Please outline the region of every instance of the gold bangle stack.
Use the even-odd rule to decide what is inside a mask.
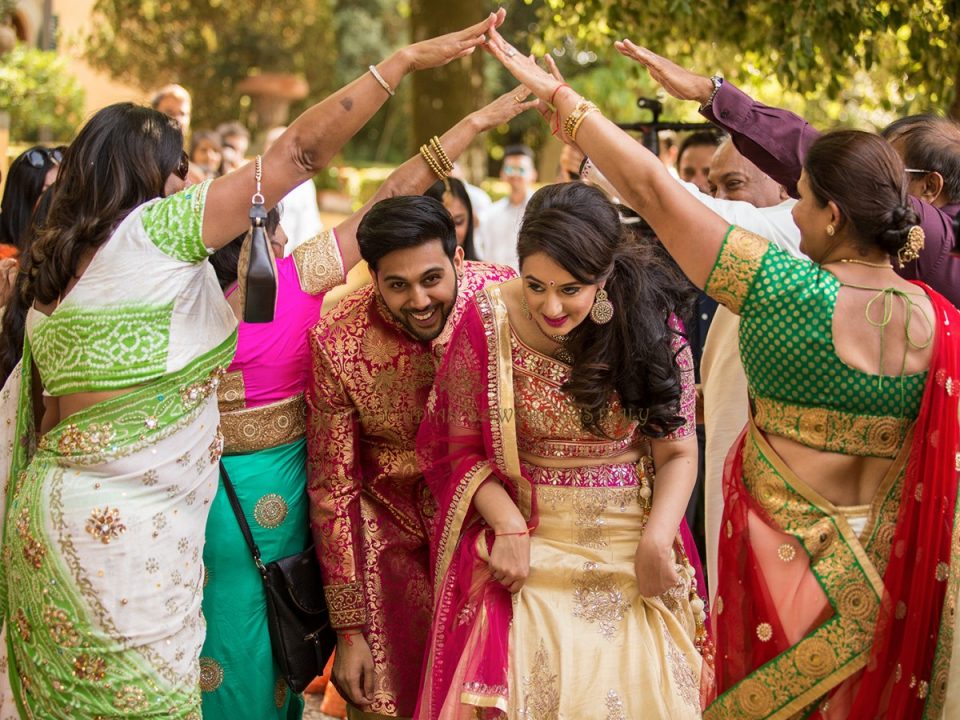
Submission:
[[[425,144],[420,146],[420,153],[428,165],[438,178],[442,180],[446,178],[453,170],[453,165],[438,138],[435,136],[430,139],[430,145]]]
[[[575,142],[577,133],[584,120],[590,113],[598,110],[598,107],[593,103],[585,99],[581,99],[572,112],[567,117],[564,122],[563,127],[565,133],[571,140]]]
[[[453,164],[442,146],[438,137],[434,135],[430,140],[430,145],[440,161],[442,167],[446,168],[448,173],[453,171]]]

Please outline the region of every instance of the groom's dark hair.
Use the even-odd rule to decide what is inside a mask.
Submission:
[[[361,257],[374,272],[381,258],[393,251],[417,246],[436,240],[441,241],[445,253],[452,261],[457,247],[455,227],[449,211],[436,199],[423,196],[401,196],[383,200],[375,204],[363,218],[357,230],[357,236]]]

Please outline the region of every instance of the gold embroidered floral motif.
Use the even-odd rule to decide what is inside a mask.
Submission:
[[[935,571],[935,576],[937,581],[942,582],[947,580],[949,576],[949,565],[944,562],[938,562]]]
[[[557,673],[551,673],[552,667],[542,639],[534,660],[534,666],[530,675],[523,679],[524,693],[521,708],[518,713],[521,720],[559,720],[560,700],[560,693]]]
[[[624,710],[623,702],[617,692],[611,689],[608,692],[605,699],[605,703],[607,711],[607,716],[606,720],[627,720]]]
[[[796,665],[802,674],[818,678],[828,676],[837,667],[837,658],[833,647],[825,639],[814,637],[808,637],[798,644],[796,650]]]
[[[79,655],[74,659],[73,668],[73,673],[77,679],[98,681],[102,680],[106,674],[106,662],[102,657],[94,656],[85,653]]]
[[[74,647],[79,644],[79,635],[66,612],[59,608],[51,607],[47,606],[43,610],[44,623],[47,627],[54,642],[58,645],[64,647]]]
[[[226,373],[222,367],[214,371],[205,379],[191,384],[185,387],[180,390],[180,397],[184,406],[189,409],[197,406],[210,395],[216,392],[219,386],[221,377]]]
[[[584,564],[582,574],[574,581],[574,617],[580,618],[591,624],[596,624],[598,630],[603,637],[611,638],[615,635],[626,613],[632,607],[625,598],[622,590],[616,583],[612,574],[599,572],[598,563],[588,562]]]
[[[232,454],[255,451],[277,447],[303,437],[306,431],[306,406],[303,394],[299,394],[281,401],[258,407],[231,411],[221,413],[221,425],[224,438],[224,448],[227,453]]]
[[[794,546],[788,543],[784,543],[779,546],[778,551],[778,556],[782,562],[788,563],[795,559],[796,555],[796,550]]]
[[[29,642],[31,637],[32,630],[31,625],[23,609],[19,607],[14,615],[14,621],[21,638],[25,642]]]
[[[254,516],[257,523],[267,529],[273,529],[278,527],[282,524],[288,513],[288,506],[283,497],[275,493],[270,493],[261,497],[257,502],[254,509]]]
[[[146,710],[148,705],[147,697],[145,691],[138,687],[131,685],[126,685],[116,692],[113,701],[113,705],[117,710],[129,712],[136,712]]]
[[[128,529],[120,520],[120,513],[119,509],[107,506],[101,510],[99,507],[94,508],[86,523],[86,532],[104,544],[108,544],[122,535]]]
[[[840,613],[855,620],[863,622],[868,621],[876,610],[875,596],[865,584],[851,584],[841,590],[837,596],[837,607]]]
[[[736,703],[740,711],[740,717],[744,720],[758,720],[769,717],[774,708],[774,700],[772,692],[761,682],[752,678],[747,678],[734,688]]]
[[[30,536],[24,540],[22,551],[25,559],[34,569],[40,569],[46,554],[46,547]]]
[[[222,667],[215,659],[208,657],[201,657],[199,660],[200,676],[199,683],[202,692],[212,692],[218,689],[222,683],[224,678],[224,672]]]
[[[214,437],[208,447],[208,458],[211,465],[217,465],[223,453],[224,443],[224,437],[221,430],[221,428],[218,424]]]
[[[681,651],[672,637],[662,616],[658,616],[664,645],[666,650],[667,662],[671,672],[674,688],[687,706],[700,710],[700,696],[699,679],[695,670]]]
[[[81,430],[77,424],[70,424],[60,433],[57,442],[57,449],[61,455],[85,455],[97,453],[108,447],[116,436],[111,423],[102,424],[92,424]],[[48,445],[47,436],[44,436],[39,445],[40,449],[50,449]]]
[[[758,638],[763,642],[771,641],[773,634],[772,626],[768,623],[764,622],[757,625],[756,632]]]

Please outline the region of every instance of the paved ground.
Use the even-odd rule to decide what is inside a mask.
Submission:
[[[306,706],[303,720],[338,720],[319,711],[323,698],[323,694],[305,694]]]

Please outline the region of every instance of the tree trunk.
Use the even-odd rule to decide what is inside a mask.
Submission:
[[[413,117],[411,142],[412,152],[435,135],[439,136],[466,115],[482,106],[485,101],[482,70],[484,52],[480,48],[471,55],[440,68],[418,72],[413,75]],[[484,18],[487,4],[478,0],[412,0],[411,5],[411,37],[414,42],[463,28]],[[485,154],[480,143],[475,144],[460,160],[470,178],[476,178],[484,163]]]

